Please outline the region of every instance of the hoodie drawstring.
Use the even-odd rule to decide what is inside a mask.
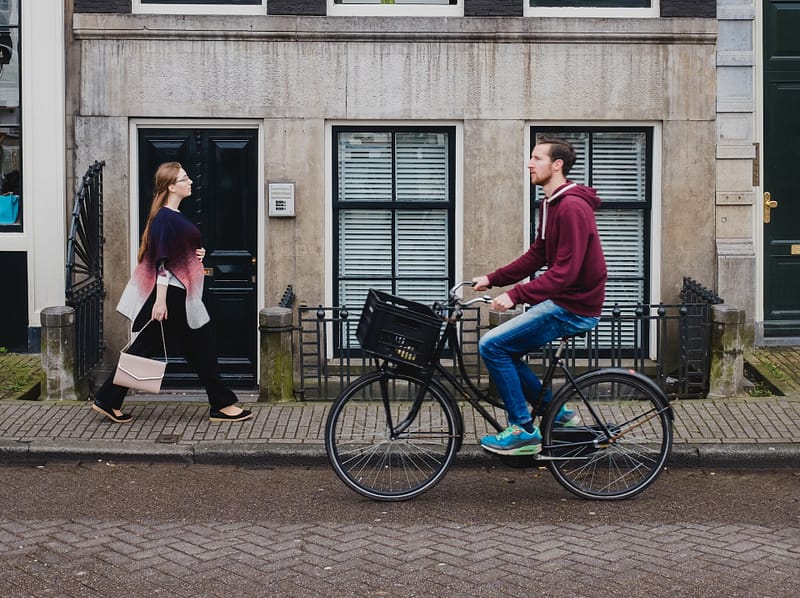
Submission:
[[[547,217],[547,206],[554,200],[563,194],[563,193],[577,185],[576,183],[572,183],[558,190],[553,196],[549,198],[545,198],[545,201],[543,202],[542,233],[542,239],[545,240]]]

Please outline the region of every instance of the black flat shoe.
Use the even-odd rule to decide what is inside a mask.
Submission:
[[[252,411],[244,409],[238,415],[228,415],[220,411],[212,410],[210,412],[210,421],[217,422],[235,422],[244,421],[252,418],[253,414]]]
[[[134,418],[129,414],[123,414],[119,416],[116,415],[113,410],[105,407],[96,399],[92,405],[93,410],[103,415],[115,423],[130,423]]]

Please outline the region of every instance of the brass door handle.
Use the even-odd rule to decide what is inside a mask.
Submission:
[[[771,199],[771,194],[765,191],[763,201],[763,222],[768,225],[771,221],[771,209],[778,207],[778,202]]]

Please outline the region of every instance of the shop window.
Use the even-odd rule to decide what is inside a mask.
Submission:
[[[21,147],[20,111],[20,51],[19,0],[0,0],[0,231],[18,231],[22,229]]]

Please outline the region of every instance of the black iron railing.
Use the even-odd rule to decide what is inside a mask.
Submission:
[[[88,169],[82,179],[74,201],[71,226],[67,247],[65,303],[75,309],[75,374],[78,379],[84,377],[102,358],[104,346],[103,333],[103,301],[105,294],[103,275],[103,169],[105,162],[95,162]]]
[[[334,398],[343,387],[374,366],[374,360],[359,349],[355,336],[361,305],[355,313],[346,308],[320,306],[316,307],[300,306],[298,310],[298,342],[300,358],[299,371],[299,384],[294,393],[304,399],[321,399]],[[480,336],[480,310],[476,308],[464,308],[460,338],[466,362],[476,366],[476,376],[481,377],[480,363],[477,357],[477,347]]]
[[[685,398],[702,398],[708,393],[710,360],[709,304],[681,304],[633,305],[615,305],[603,312],[599,326],[584,336],[576,337],[571,341],[566,358],[573,371],[593,370],[603,367],[613,367],[631,369],[644,374],[652,379],[670,396]],[[556,347],[552,344],[529,356],[529,361],[542,372]]]
[[[684,357],[682,361],[682,376],[689,381],[690,388],[697,392],[691,396],[705,396],[709,388],[709,375],[711,356],[711,306],[724,303],[723,299],[719,297],[716,293],[689,277],[684,277],[680,297],[688,312],[687,328],[681,330],[681,345],[683,349]]]
[[[623,367],[641,372],[649,376],[669,395],[684,398],[701,398],[708,392],[710,360],[710,306],[723,300],[691,279],[685,279],[680,304],[628,305],[612,305],[604,310],[599,326],[589,333],[572,341],[566,358],[575,372],[603,367]],[[373,367],[373,362],[359,350],[355,338],[359,310],[351,310],[345,307],[298,307],[298,344],[300,353],[299,376],[296,393],[302,399],[332,399],[342,388],[367,369]],[[465,360],[470,365],[472,377],[481,384],[488,384],[488,378],[476,351],[481,334],[487,327],[481,319],[483,312],[475,308],[465,311],[460,331]],[[536,371],[542,373],[554,347],[548,346],[527,357]]]

